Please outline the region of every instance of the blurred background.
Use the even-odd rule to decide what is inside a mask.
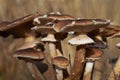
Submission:
[[[66,14],[73,15],[74,17],[85,18],[103,18],[110,19],[112,23],[110,24],[113,24],[120,25],[120,5],[119,7],[120,0],[0,0],[0,20],[3,21],[11,21],[29,14],[39,12],[43,13],[50,12],[60,12]],[[5,38],[1,37],[0,38],[0,80],[33,80],[27,68],[25,63],[23,61],[19,61],[12,56],[13,52],[14,51],[23,44],[24,39],[14,39],[12,35],[9,36]],[[104,54],[101,60],[96,62],[96,64],[94,72],[94,80],[107,80],[108,76],[111,71],[112,66],[114,66],[114,63],[111,63],[110,60],[114,60],[118,58],[120,54],[120,50],[118,50],[115,46],[116,43],[120,42],[120,38],[116,38],[108,40],[108,48],[104,50]]]

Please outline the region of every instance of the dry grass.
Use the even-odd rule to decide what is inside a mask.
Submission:
[[[117,24],[120,25],[120,8],[119,6],[120,0],[0,0],[0,19],[1,21],[5,20],[10,21],[23,16],[29,14],[37,12],[45,13],[46,12],[55,12],[59,11],[59,12],[72,15],[76,17],[85,18],[105,18],[110,19],[113,24]],[[22,44],[17,44],[18,46],[16,47],[16,43],[20,42],[18,41],[20,40],[14,40],[13,38],[9,37],[7,38],[0,38],[0,51],[1,49],[0,56],[0,72],[2,69],[3,79],[4,80],[32,80],[30,76],[30,78],[27,76],[31,75],[26,71],[23,70],[25,66],[25,64],[24,63],[21,67],[20,65],[24,62],[21,61],[19,62],[17,61],[12,57],[12,53],[17,47],[21,45]],[[109,42],[110,47],[108,48],[110,49],[106,49],[105,52],[108,53],[103,56],[103,60],[100,61],[95,64],[99,65],[101,66],[96,66],[96,69],[98,69],[98,72],[97,70],[95,71],[96,75],[94,75],[94,80],[98,80],[103,76],[104,77],[100,80],[106,80],[105,78],[111,70],[111,66],[109,63],[109,59],[118,57],[119,55],[120,50],[119,50],[114,47],[116,42],[120,41],[120,39],[109,40]],[[102,71],[105,71],[102,69],[100,68],[108,68],[106,69],[105,70],[107,72],[103,73]],[[72,48],[70,47],[68,47],[65,51],[66,51]],[[104,74],[102,75],[100,74],[102,73]],[[73,50],[72,52],[74,52]]]

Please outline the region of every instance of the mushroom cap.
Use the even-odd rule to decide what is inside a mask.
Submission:
[[[37,41],[32,42],[34,41],[28,41],[30,42],[24,42],[24,44],[17,50],[23,49],[32,48],[36,46],[36,44],[40,43]]]
[[[5,37],[11,34],[15,36],[13,37],[26,37],[25,33],[31,33],[31,27],[35,26],[31,23],[34,23],[32,22],[35,17],[39,15],[41,15],[37,13],[35,14],[31,14],[24,17],[18,19],[11,22],[1,22],[0,25],[0,35],[4,36]],[[7,35],[4,35],[5,34]]]
[[[66,69],[69,65],[69,60],[66,58],[62,56],[59,56],[52,59],[53,66],[54,65],[59,68],[62,69]]]
[[[17,50],[30,48],[39,49],[39,51],[44,51],[44,46],[42,42],[41,44],[38,40],[35,40],[31,41],[25,41],[24,44]]]
[[[92,61],[99,60],[103,53],[104,52],[100,49],[94,48],[88,48],[87,47],[85,56],[87,61]]]
[[[79,35],[69,40],[68,43],[70,43],[72,45],[83,45],[87,44],[94,43],[94,42],[91,38],[84,34],[80,34],[82,35]]]
[[[44,14],[35,18],[34,20],[34,24],[37,25],[43,25],[49,22],[51,22],[57,20],[62,20],[69,19],[73,19],[73,17],[69,15],[63,14],[63,15],[56,13],[47,13],[49,14]]]
[[[57,41],[54,35],[55,34],[48,34],[47,37],[41,39],[41,41],[48,42],[56,42]]]
[[[5,26],[11,23],[9,22],[4,21],[0,22],[0,31],[4,30]]]
[[[119,48],[120,48],[120,42],[115,45]]]
[[[112,36],[113,37],[120,36],[120,26],[114,25],[109,25],[109,26],[105,28],[101,28],[100,31],[100,35],[104,37],[111,37]]]
[[[18,50],[15,52],[14,53],[14,57],[24,60],[41,60],[45,58],[45,54],[41,51],[34,50],[33,48],[27,48],[29,49],[24,49]]]
[[[47,25],[36,26],[30,29],[33,31],[37,33],[38,34],[44,33],[45,34],[52,33],[56,33],[56,31],[52,28],[53,24],[45,24]]]
[[[69,24],[68,24],[64,26],[54,26],[54,29],[58,32],[68,32],[73,31],[82,33],[86,33],[91,31],[102,27],[107,27],[105,26],[109,25],[110,21],[109,20],[97,19],[71,19],[70,21],[69,19]],[[68,20],[63,20],[63,22],[66,22]]]
[[[75,21],[71,19],[68,19],[64,20],[59,20],[55,21],[55,22],[53,26],[53,28],[56,32],[60,32],[60,28],[61,30],[64,26],[72,24],[72,22],[73,22]]]

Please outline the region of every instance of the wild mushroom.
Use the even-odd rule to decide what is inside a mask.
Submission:
[[[48,43],[50,53],[51,57],[52,58],[56,57],[56,51],[55,44],[54,43],[58,40],[56,40],[54,35],[55,33],[55,32],[52,28],[51,26],[53,25],[52,24],[46,25],[38,27],[33,27],[32,30],[36,32],[38,34],[42,33],[42,32],[48,35],[40,40],[44,42],[47,44]]]
[[[50,80],[48,79],[56,80],[55,73],[52,67],[46,59],[44,59],[45,57],[45,55],[43,51],[43,48],[39,49],[41,47],[39,46],[35,46],[34,48],[22,49],[15,52],[14,57],[16,57],[25,61],[26,61],[27,66],[31,73],[32,73],[32,77],[36,80]],[[51,74],[51,76],[50,78],[48,74]]]
[[[86,64],[85,63],[85,68],[83,78],[83,80],[92,80],[93,78],[92,79],[94,65],[96,60],[99,60],[101,57],[103,53],[101,49],[93,48],[87,48],[86,51],[85,58],[86,56],[85,60]]]
[[[59,57],[56,57],[52,59],[52,63],[55,67],[56,72],[57,80],[63,80],[64,79],[63,75],[64,77],[63,70],[67,69],[68,65],[69,67],[69,63],[68,59],[62,56],[57,56]]]
[[[23,46],[20,48],[18,49],[21,50],[29,48],[33,48],[34,45],[36,45],[36,37],[35,39],[36,34],[33,34],[35,33],[31,31],[31,27],[35,26],[32,24],[32,20],[38,15],[34,14],[36,15],[32,15],[19,19],[9,23],[10,24],[6,24],[6,22],[4,26],[0,26],[0,35],[4,36],[3,33],[6,34],[4,33],[12,34],[16,37],[19,38],[23,37],[21,38],[26,38],[25,41],[24,46]],[[47,60],[46,61],[45,59],[44,64],[48,65],[48,69],[50,69],[46,71],[45,74],[42,75],[45,75],[51,73],[52,77],[50,79],[54,80],[57,78],[55,78],[53,69],[51,65],[50,66]],[[32,68],[31,63],[30,65],[28,65],[27,65],[29,69],[32,69],[30,68],[29,67],[31,66]],[[32,65],[36,66],[37,65],[33,64]],[[27,47],[26,44],[25,43],[27,43]],[[2,22],[1,24],[3,24]],[[27,33],[27,37],[26,35]],[[30,41],[30,45],[29,43]],[[32,74],[34,74],[33,72]],[[51,71],[53,72],[50,72]]]
[[[84,34],[80,34],[82,35],[79,35],[75,37],[68,41],[68,43],[70,43],[72,45],[76,45],[77,47],[75,55],[73,67],[72,67],[70,76],[69,77],[67,80],[75,80],[80,78],[83,68],[84,64],[83,61],[84,63],[85,53],[86,45],[89,44],[94,43],[94,42],[91,38]]]
[[[51,58],[52,58],[56,57],[57,53],[56,52],[55,42],[57,41],[54,36],[53,34],[48,34],[47,37],[46,37],[42,39],[41,40],[41,41],[49,43],[48,44],[48,45],[50,53]]]
[[[34,64],[33,61],[39,60],[40,61],[44,59],[45,58],[45,54],[43,52],[34,50],[33,48],[27,48],[29,49],[25,49],[19,50],[14,53],[14,57],[18,58],[19,59],[24,60],[26,62],[29,69],[32,74],[32,77],[36,80],[44,80],[44,78],[43,78],[41,73],[39,72],[37,68]]]
[[[57,52],[55,51],[60,48],[60,46],[54,45],[58,43],[57,40],[59,36],[59,38],[60,40],[60,36],[59,35],[62,33],[58,34],[60,33],[56,33],[56,31],[52,28],[53,24],[48,24],[43,26],[33,27],[32,30],[34,31],[38,34],[44,33],[42,34],[46,34],[48,35],[40,40],[46,43],[48,43],[50,53],[51,57],[52,58],[56,57],[57,53]],[[58,36],[57,39],[56,40],[56,36]],[[63,37],[63,36],[62,35],[62,37]],[[58,47],[59,47],[59,48],[58,48]],[[57,49],[56,49],[56,48],[57,48]]]
[[[3,35],[7,33],[8,35],[12,34],[14,37],[19,38],[25,38],[24,48],[27,48],[31,46],[32,45],[33,47],[36,42],[38,43],[35,38],[36,36],[36,34],[35,33],[31,31],[31,27],[35,26],[32,24],[32,22],[35,17],[40,15],[41,14],[37,13],[35,14],[28,15],[19,19],[15,20],[11,22],[1,22],[0,25],[0,35],[5,36]]]

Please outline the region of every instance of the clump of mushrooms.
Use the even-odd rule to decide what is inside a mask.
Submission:
[[[62,14],[58,12],[56,13],[52,13],[42,14],[38,13],[29,15],[11,22],[1,22],[0,25],[0,35],[4,37],[8,36],[10,34],[14,35],[15,38],[21,38],[19,37],[25,38],[25,41],[23,45],[18,50],[14,52],[14,57],[15,57],[26,62],[31,73],[35,80],[78,80],[81,78],[85,80],[90,80],[92,80],[92,77],[91,77],[93,69],[94,63],[97,60],[99,60],[102,54],[102,49],[104,49],[107,47],[105,38],[108,37],[112,38],[113,37],[120,36],[120,29],[118,25],[117,28],[113,27],[115,25],[109,25],[111,21],[104,19],[85,19],[77,18],[77,19],[70,15]],[[68,39],[68,44],[76,47],[76,53],[73,54],[75,54],[73,66],[72,65],[69,72],[68,70],[70,69],[67,69],[70,64],[70,60],[66,58],[63,54],[61,43],[61,40],[64,40],[66,37],[66,35],[70,35],[74,33],[74,37],[69,40]],[[87,76],[89,77],[86,79],[86,75]],[[116,45],[119,47],[119,44]],[[39,40],[36,38],[40,38]]]

